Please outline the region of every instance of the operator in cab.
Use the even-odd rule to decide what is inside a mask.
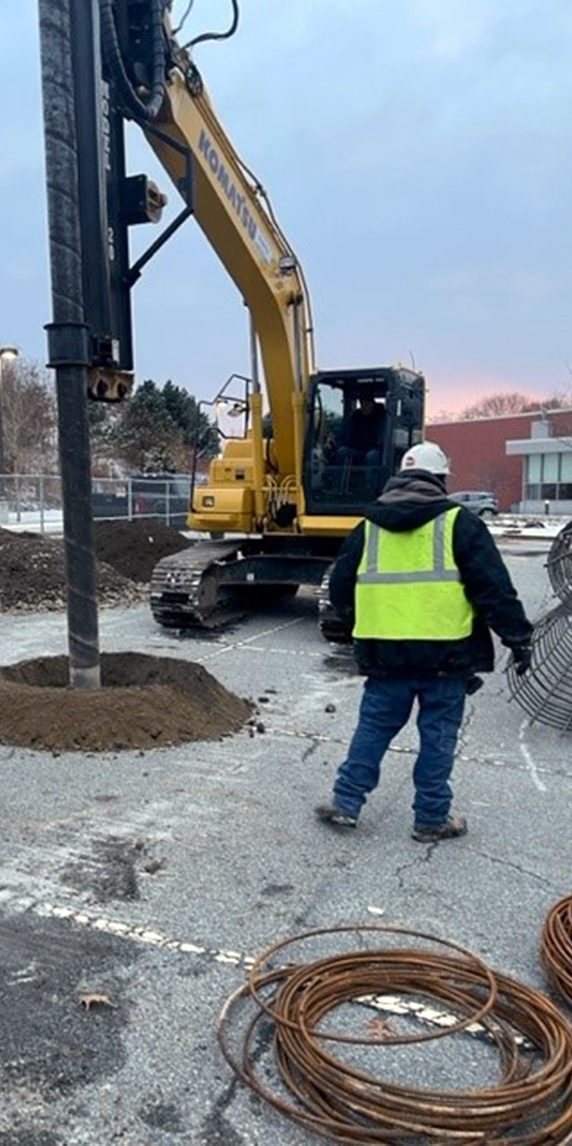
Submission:
[[[384,405],[375,401],[374,391],[368,390],[358,396],[358,405],[342,425],[336,459],[338,464],[348,464],[360,466],[374,467],[381,465],[381,448],[385,409]]]

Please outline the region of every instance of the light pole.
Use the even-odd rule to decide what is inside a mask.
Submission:
[[[4,427],[2,410],[3,392],[3,370],[4,362],[8,362],[13,360],[19,356],[19,351],[16,347],[10,346],[0,346],[0,475],[4,474],[5,469],[4,446]]]

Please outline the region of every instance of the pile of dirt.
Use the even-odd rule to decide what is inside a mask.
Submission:
[[[252,704],[224,688],[205,668],[192,662],[135,653],[102,654],[101,661],[102,688],[98,689],[73,689],[68,686],[68,659],[63,656],[36,659],[0,669],[0,743],[52,750],[109,751],[167,746],[191,741],[216,740],[237,731],[254,716]]]
[[[44,611],[59,610],[65,607],[66,600],[63,541],[28,533],[16,534],[8,530],[0,529],[0,611]],[[141,585],[125,577],[109,564],[99,561],[96,565],[99,604],[106,606],[131,604],[146,599],[146,593]]]
[[[159,521],[150,519],[136,519],[134,520],[100,521],[94,523],[94,540],[96,555],[102,561],[112,566],[125,577],[140,583],[149,583],[154,566],[160,559],[180,551],[194,544],[175,529]]]

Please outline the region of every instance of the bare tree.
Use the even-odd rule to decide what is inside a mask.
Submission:
[[[518,392],[504,392],[500,391],[486,396],[462,410],[458,416],[461,420],[466,420],[539,411],[542,407],[543,403],[539,400],[531,398]]]
[[[56,412],[54,388],[48,375],[42,372],[38,364],[22,358],[4,364],[2,374],[2,415],[4,463],[8,472],[26,473],[37,472],[54,472],[56,468]]]
[[[92,475],[99,477],[111,477],[120,476],[123,470],[116,441],[118,429],[125,414],[123,407],[124,403],[109,404],[95,401],[91,401],[88,406],[88,413],[90,432],[92,468]]]
[[[544,398],[533,398],[515,391],[500,391],[487,395],[456,413],[441,410],[427,421],[434,423],[457,420],[470,420],[514,415],[524,413],[535,413],[542,414],[546,412],[572,408],[572,394],[568,392],[554,393]]]

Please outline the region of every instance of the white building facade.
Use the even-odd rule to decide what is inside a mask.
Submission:
[[[526,513],[552,513],[572,517],[572,438],[555,433],[555,422],[548,417],[532,423],[530,438],[506,441],[506,455],[520,455],[523,460],[522,493],[519,511]]]

